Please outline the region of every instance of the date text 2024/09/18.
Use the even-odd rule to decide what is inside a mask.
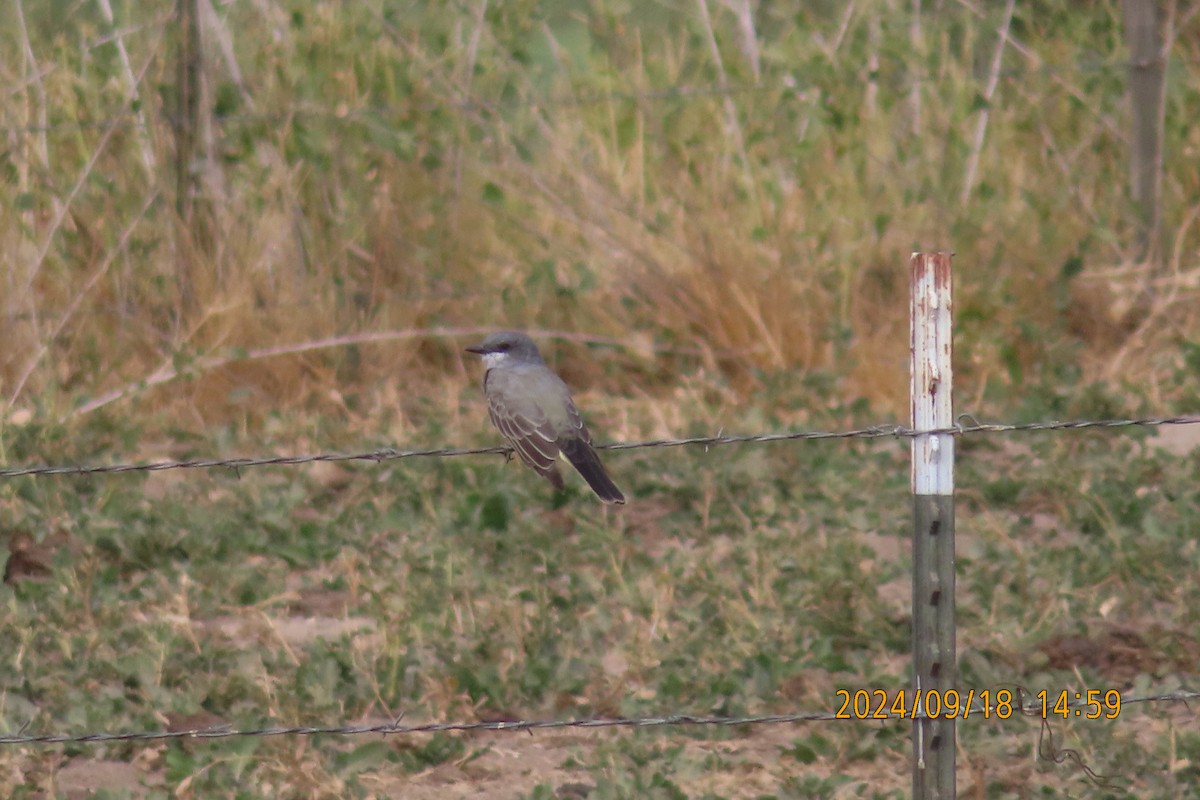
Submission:
[[[875,720],[924,718],[967,719],[974,717],[1007,719],[1015,714],[1037,716],[1043,719],[1057,718],[1116,719],[1121,711],[1121,693],[1116,690],[1051,691],[1043,690],[1034,693],[1018,692],[1011,689],[948,691],[904,689],[890,691],[882,689],[840,689],[836,691],[839,705],[834,718],[845,719]]]

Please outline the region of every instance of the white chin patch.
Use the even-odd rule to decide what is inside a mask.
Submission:
[[[482,355],[482,359],[487,369],[491,369],[500,366],[506,362],[508,358],[508,355],[504,353],[486,353]]]

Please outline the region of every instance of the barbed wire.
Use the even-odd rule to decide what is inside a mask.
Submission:
[[[991,424],[979,423],[969,415],[962,415],[956,427],[918,430],[897,424],[885,424],[843,431],[799,431],[738,435],[720,433],[710,436],[596,444],[598,450],[627,450],[692,446],[711,447],[733,444],[746,444],[810,440],[912,438],[928,435],[949,435],[960,436],[989,433],[1053,431],[1098,428],[1152,427],[1200,423],[1200,416],[1184,416]],[[513,449],[507,445],[482,448],[442,448],[411,450],[384,448],[361,452],[331,452],[314,454],[250,457],[205,458],[122,463],[102,465],[38,465],[0,469],[0,479],[28,476],[77,475],[161,471],[175,469],[226,468],[236,470],[250,467],[297,465],[320,462],[370,461],[375,462],[425,457],[442,458],[478,455],[512,455]]]
[[[225,725],[180,730],[31,734],[20,732],[0,735],[0,745],[104,743],[118,741],[141,742],[186,739],[219,739],[252,737],[396,735],[455,732],[531,732],[539,730],[574,729],[639,728],[674,726],[702,726],[721,727],[837,721],[883,721],[879,718],[826,711],[750,716],[713,716],[682,714],[652,717],[594,718],[563,720],[520,720],[430,723],[402,725],[403,713],[393,721],[373,724],[325,726],[272,726],[238,729]],[[1121,698],[1121,707],[1140,703],[1183,702],[1200,699],[1200,691],[1181,690],[1173,692]],[[1063,715],[1062,710],[1047,714],[1044,706],[1039,702],[1013,703],[1011,717],[1035,717],[1044,720]],[[994,703],[988,706],[976,703],[956,716],[957,720],[968,722],[973,718],[1000,719]],[[1067,713],[1089,708],[1089,704],[1081,700],[1066,704]],[[890,715],[887,719],[910,721],[929,717],[922,713],[904,716]]]

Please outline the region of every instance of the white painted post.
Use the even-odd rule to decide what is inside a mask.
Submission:
[[[954,436],[949,434],[915,436],[912,441],[912,484],[914,517],[913,562],[913,693],[918,710],[945,708],[945,703],[924,700],[933,691],[943,700],[947,691],[955,688],[956,670],[954,600],[955,579],[954,512]],[[911,378],[912,426],[916,431],[953,428],[952,384],[952,302],[951,253],[914,253],[911,258]],[[955,720],[917,717],[913,721],[913,800],[952,800],[955,796]]]

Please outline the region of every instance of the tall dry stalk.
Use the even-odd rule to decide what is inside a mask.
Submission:
[[[106,21],[113,30],[113,39],[117,49],[122,71],[122,76],[125,81],[127,97],[137,123],[135,135],[138,141],[142,164],[147,180],[152,186],[156,180],[156,160],[154,150],[149,137],[149,128],[146,123],[146,117],[141,105],[140,81],[134,74],[122,32],[116,26],[114,16],[110,0],[97,0]]]
[[[1003,54],[1007,44],[1009,31],[1015,7],[1015,0],[1007,0],[1003,20],[997,31],[998,39],[992,60],[988,78],[983,97],[985,102],[978,116],[971,149],[966,163],[964,183],[960,195],[960,203],[966,204],[970,197],[983,148],[992,101],[999,83]]]

